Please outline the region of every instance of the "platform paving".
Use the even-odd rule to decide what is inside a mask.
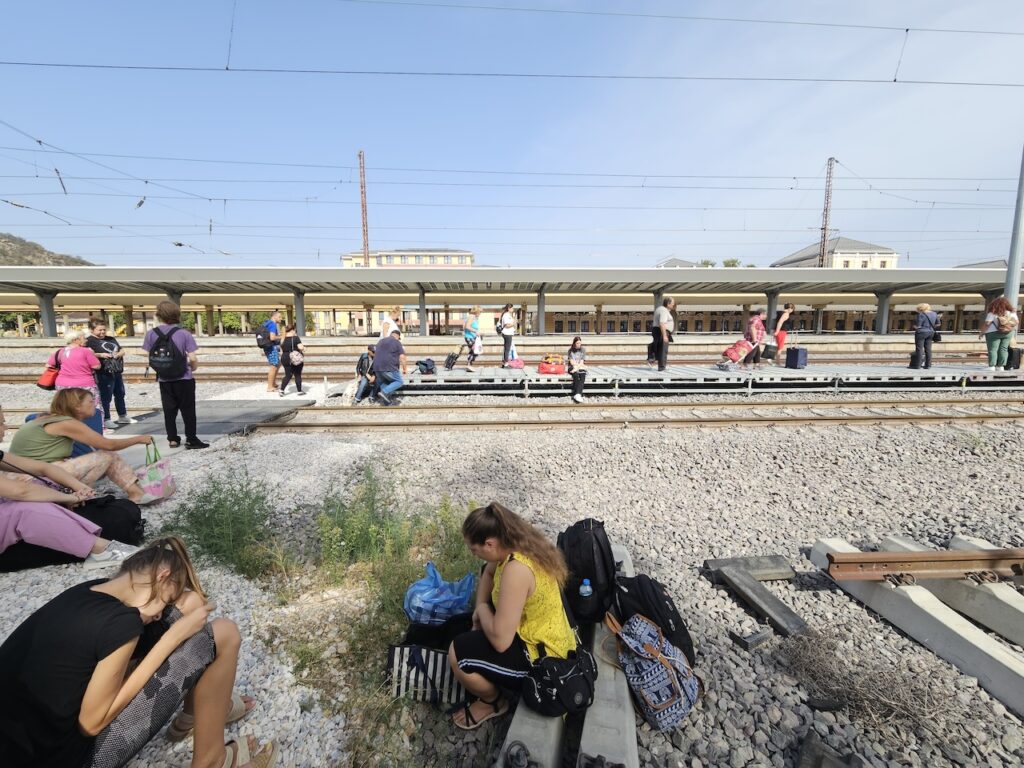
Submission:
[[[823,364],[802,369],[790,369],[773,366],[749,370],[724,370],[704,365],[669,365],[664,372],[644,366],[593,366],[588,369],[585,394],[666,394],[776,391],[782,392],[861,391],[902,389],[925,391],[967,387],[978,388],[1024,389],[1024,371],[990,371],[976,364],[935,366],[929,369],[913,369],[900,365]],[[411,369],[402,392],[406,395],[429,394],[510,394],[534,396],[567,394],[571,386],[571,376],[539,374],[533,365],[523,369],[481,368],[471,373],[461,367],[427,376]]]

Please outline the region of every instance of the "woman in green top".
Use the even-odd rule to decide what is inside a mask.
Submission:
[[[91,487],[101,478],[106,477],[123,490],[131,501],[144,506],[159,499],[143,491],[130,465],[115,452],[131,446],[151,443],[154,439],[149,434],[120,439],[110,439],[98,434],[82,422],[95,412],[95,400],[91,391],[81,388],[67,388],[57,392],[52,400],[49,413],[27,423],[20,427],[11,443],[10,454],[49,463],[55,463],[83,483]],[[94,447],[94,452],[69,459],[75,441]]]
[[[486,562],[477,590],[472,630],[456,638],[449,648],[449,662],[457,679],[475,699],[454,715],[455,726],[469,730],[505,713],[509,707],[499,689],[516,691],[520,689],[533,661],[539,657],[541,645],[546,655],[563,658],[576,648],[576,640],[563,606],[561,590],[568,574],[563,555],[542,532],[498,502],[472,511],[463,523],[462,532],[470,552]]]

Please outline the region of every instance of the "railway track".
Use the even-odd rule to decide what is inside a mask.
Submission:
[[[830,401],[819,400],[730,403],[555,404],[529,403],[515,405],[403,406],[386,411],[373,407],[320,406],[300,409],[284,420],[254,426],[253,430],[273,432],[294,431],[366,432],[370,431],[465,430],[489,428],[540,429],[622,428],[753,427],[931,424],[1010,423],[1024,422],[1024,398],[1004,398],[995,400],[967,401],[961,399]]]

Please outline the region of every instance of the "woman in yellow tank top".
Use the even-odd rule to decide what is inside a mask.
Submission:
[[[500,504],[494,502],[472,511],[463,523],[462,532],[470,552],[486,562],[477,589],[472,631],[456,637],[449,649],[449,661],[457,680],[476,699],[454,715],[455,726],[469,730],[505,713],[509,707],[501,691],[519,691],[533,661],[543,652],[547,655],[563,658],[576,647],[575,635],[566,616],[560,595],[568,572],[562,554],[540,531]]]

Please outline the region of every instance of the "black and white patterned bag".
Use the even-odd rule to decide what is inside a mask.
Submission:
[[[447,651],[419,645],[394,645],[389,647],[386,672],[393,697],[404,697],[437,705],[453,705],[468,698],[466,692],[457,681],[449,665]]]

